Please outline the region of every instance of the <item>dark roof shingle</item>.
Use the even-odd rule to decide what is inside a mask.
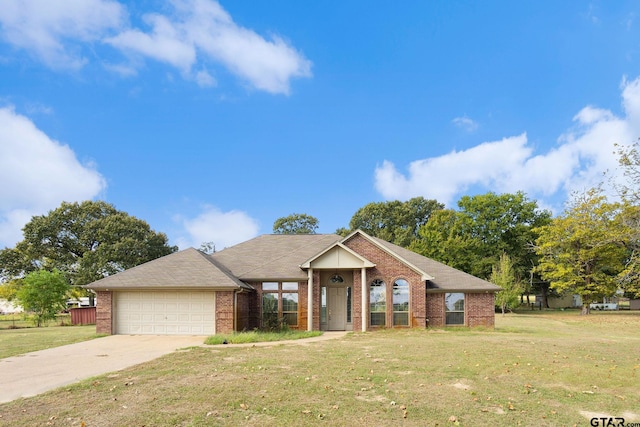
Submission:
[[[189,248],[148,262],[92,283],[86,287],[97,290],[105,289],[156,288],[174,288],[178,289],[195,288],[226,289],[253,289],[252,287],[234,277],[224,268],[206,255],[195,249]]]

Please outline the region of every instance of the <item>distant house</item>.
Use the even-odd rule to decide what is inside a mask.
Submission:
[[[548,308],[580,308],[583,304],[580,295],[568,293],[558,296],[548,296],[547,298]]]
[[[7,301],[6,299],[0,299],[0,314],[4,314],[21,313],[24,311],[22,307],[16,303]]]
[[[365,331],[386,327],[401,328],[455,325],[472,326],[494,326],[494,295],[500,287],[358,230],[346,237],[333,234],[285,235],[263,235],[210,255],[191,249],[174,253],[87,285],[97,293],[97,332],[111,334],[180,334],[209,335],[269,326],[284,321],[291,329]]]

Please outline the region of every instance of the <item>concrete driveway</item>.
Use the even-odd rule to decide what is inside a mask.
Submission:
[[[0,403],[11,401],[21,397],[29,397],[94,376],[122,369],[151,360],[181,348],[203,345],[206,336],[149,336],[112,335],[83,342],[25,354],[0,360]]]

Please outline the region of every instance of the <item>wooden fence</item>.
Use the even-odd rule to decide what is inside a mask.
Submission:
[[[71,319],[72,325],[85,325],[96,324],[96,307],[82,307],[70,309]]]

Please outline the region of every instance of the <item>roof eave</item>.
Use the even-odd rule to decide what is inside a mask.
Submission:
[[[427,293],[495,293],[500,291],[502,289],[484,289],[462,288],[448,288],[450,289],[439,288],[435,289],[431,288],[426,290]]]
[[[248,287],[222,287],[200,286],[192,286],[178,287],[172,286],[168,287],[154,286],[147,287],[121,286],[115,286],[113,287],[88,287],[88,289],[95,291],[166,291],[173,291],[196,290],[221,291],[240,291],[244,290],[249,291],[254,291],[255,289]]]

